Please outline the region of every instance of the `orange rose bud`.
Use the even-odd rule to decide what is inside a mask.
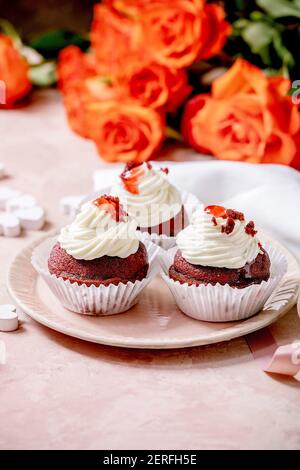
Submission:
[[[163,119],[158,112],[150,108],[146,108],[135,104],[116,101],[108,101],[100,103],[94,103],[89,106],[87,114],[87,120],[89,132],[89,136],[95,141],[100,155],[105,160],[111,162],[122,162],[126,163],[131,161],[140,162],[147,161],[159,147],[164,137],[165,131]]]
[[[0,107],[9,108],[13,106],[18,101],[28,94],[32,86],[28,77],[28,65],[14,45],[11,39],[4,35],[0,34],[0,81],[2,82],[0,92],[1,94]]]
[[[208,4],[204,6],[202,17],[202,26],[200,40],[200,48],[198,54],[198,60],[210,58],[220,53],[230,34],[232,29],[230,24],[225,19],[225,13],[222,6],[215,4]]]
[[[278,163],[299,167],[299,152],[300,118],[297,107],[292,102],[291,97],[285,94],[290,85],[281,77],[268,78],[261,70],[240,58],[224,76],[214,82],[211,95],[198,95],[188,102],[185,109],[182,122],[182,130],[185,140],[198,151],[205,151],[212,154],[221,159],[252,162],[257,163]]]

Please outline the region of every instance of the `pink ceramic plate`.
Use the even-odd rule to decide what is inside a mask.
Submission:
[[[279,249],[283,251],[288,261],[288,270],[281,283],[269,300],[263,311],[251,318],[243,321],[224,323],[212,323],[197,321],[186,316],[177,308],[165,283],[159,278],[155,279],[143,293],[138,304],[126,313],[105,317],[90,317],[73,313],[63,308],[33,268],[30,261],[33,248],[40,243],[41,239],[36,241],[21,251],[12,263],[8,275],[8,289],[13,299],[21,310],[43,325],[71,336],[97,343],[122,347],[160,349],[189,347],[229,340],[235,337],[242,336],[271,324],[290,310],[296,301],[300,277],[300,269],[296,260],[290,252],[276,241],[267,237]]]

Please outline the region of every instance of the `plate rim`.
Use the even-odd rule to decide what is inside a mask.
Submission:
[[[241,321],[234,322],[232,326],[211,332],[206,334],[205,338],[201,337],[188,339],[186,338],[178,340],[178,338],[163,340],[163,339],[148,341],[128,336],[127,337],[94,335],[86,332],[83,334],[76,328],[69,326],[67,330],[59,323],[50,320],[41,313],[38,313],[31,309],[23,300],[18,297],[13,284],[13,274],[21,258],[25,257],[29,263],[30,267],[34,273],[36,281],[39,276],[31,264],[31,254],[34,248],[47,238],[57,234],[57,228],[27,244],[15,255],[9,266],[6,282],[9,294],[20,310],[39,323],[51,329],[66,335],[97,344],[134,349],[151,349],[155,350],[174,349],[180,349],[213,344],[226,341],[252,333],[268,326],[284,316],[296,303],[299,287],[295,291],[286,304],[279,310],[269,315],[265,313],[265,321],[261,321],[260,313],[249,318]],[[275,244],[293,263],[300,281],[300,266],[295,256],[280,242],[261,230],[261,235],[268,240]],[[247,325],[246,331],[240,332],[240,325]],[[259,324],[254,320],[260,318]]]

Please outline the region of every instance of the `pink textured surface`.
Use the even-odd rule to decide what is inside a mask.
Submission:
[[[202,449],[277,448],[300,449],[300,384],[293,379],[265,374],[253,359],[246,342],[243,338],[212,346],[175,351],[143,351],[125,350],[89,344],[46,329],[21,314],[21,327],[15,333],[0,333],[0,340],[6,343],[7,359],[5,366],[0,364],[0,449],[61,449],[117,449],[147,448],[160,449]],[[8,185],[34,194],[48,210],[49,228],[65,222],[59,213],[59,199],[66,194],[87,192],[91,190],[91,171],[103,164],[98,159],[92,144],[73,135],[67,128],[56,91],[36,94],[30,106],[24,109],[0,113],[0,157],[11,176],[6,181],[0,182],[0,186]],[[41,234],[32,232],[18,239],[0,239],[0,304],[9,301],[5,286],[5,273],[11,259],[16,251]],[[286,317],[272,326],[271,331],[279,345],[290,342],[300,335],[300,323],[294,308]]]

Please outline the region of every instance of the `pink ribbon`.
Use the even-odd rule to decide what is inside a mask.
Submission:
[[[255,360],[259,362],[263,370],[267,372],[282,374],[295,377],[300,371],[300,341],[296,341],[290,344],[278,347],[276,342],[269,329],[265,327],[265,329],[255,332],[246,336],[246,340]]]

